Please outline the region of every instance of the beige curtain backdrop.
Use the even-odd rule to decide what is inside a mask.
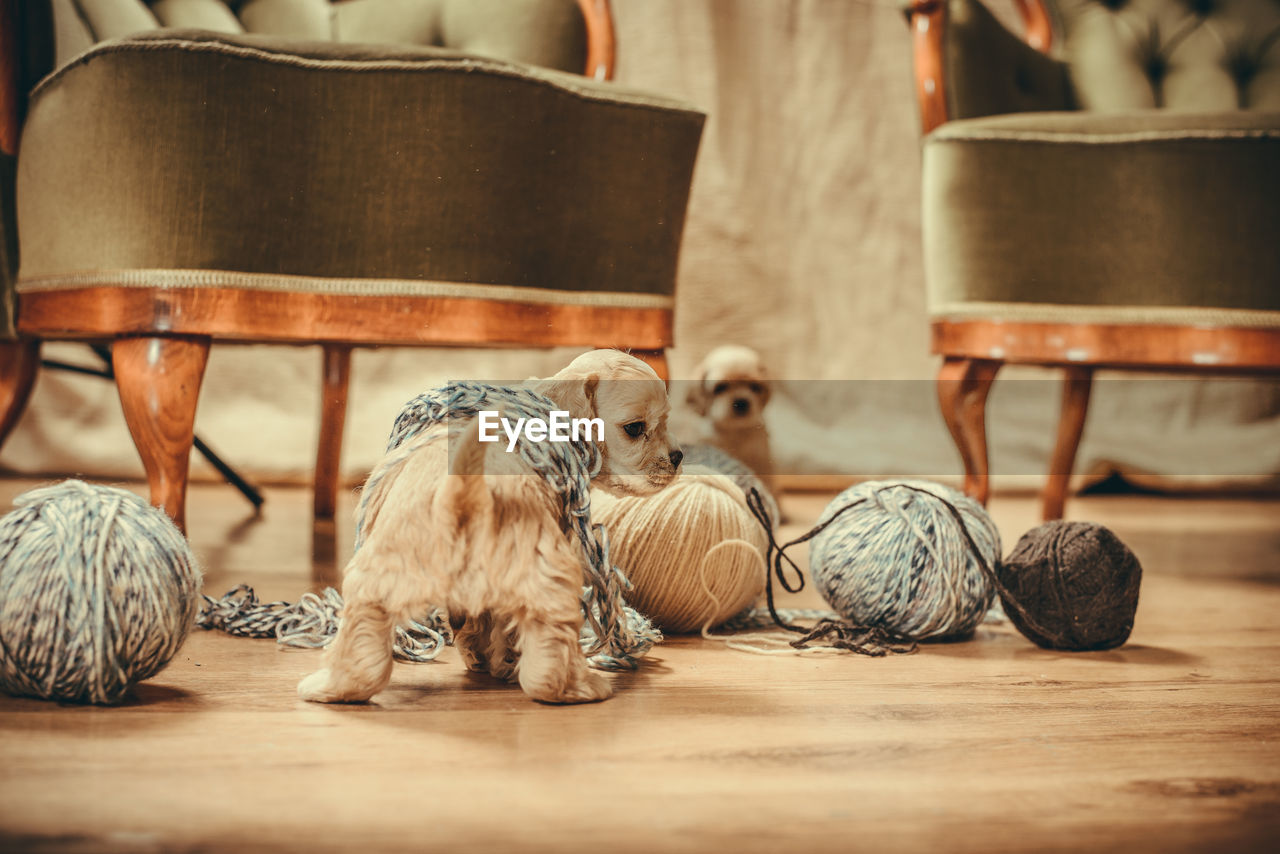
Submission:
[[[685,232],[677,303],[678,346],[670,353],[674,377],[686,377],[710,347],[740,342],[758,348],[779,378],[825,382],[796,384],[770,406],[771,430],[781,465],[790,472],[954,475],[959,465],[931,395],[937,360],[929,355],[920,249],[918,122],[912,92],[908,30],[896,3],[847,0],[613,0],[618,36],[618,84],[684,98],[709,112]],[[1280,472],[1280,394],[1275,385],[1156,383],[1099,383],[1078,470],[1097,473],[1118,469],[1176,486],[1195,474],[1256,484]],[[235,465],[262,482],[309,479],[318,429],[320,353],[316,348],[220,346],[213,350],[199,405],[197,432]],[[45,370],[24,420],[0,454],[0,466],[21,473],[77,473],[103,480],[142,474],[110,383]],[[357,482],[375,462],[400,405],[418,393],[447,379],[516,379],[552,373],[575,352],[383,349],[355,355],[344,454],[344,473]],[[998,470],[1019,475],[1042,471],[1051,441],[1057,393],[1047,383],[998,383],[991,404],[992,453]],[[81,345],[48,346],[51,357],[93,363]],[[1005,21],[1015,20],[1009,0],[992,5]],[[197,456],[194,476],[217,477]]]

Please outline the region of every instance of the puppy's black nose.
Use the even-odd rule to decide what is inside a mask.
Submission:
[[[678,468],[683,460],[684,456],[683,452],[678,449],[670,452],[670,458],[673,468]]]
[[[740,415],[747,414],[750,408],[750,401],[744,398],[738,398],[733,401],[732,406],[734,413]]]

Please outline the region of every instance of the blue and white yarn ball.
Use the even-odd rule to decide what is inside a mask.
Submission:
[[[983,506],[952,488],[926,481],[876,481],[857,484],[838,495],[825,510],[818,524],[832,518],[839,510],[865,498],[862,503],[846,511],[811,541],[810,573],[821,594],[835,611],[855,624],[876,626],[916,639],[965,637],[981,622],[993,603],[994,590],[945,501],[957,508],[967,530],[993,569],[1002,551],[998,530]]]
[[[184,536],[166,514],[127,490],[70,480],[27,492],[15,499],[17,508],[0,519],[0,690],[13,694],[80,703],[113,704],[122,701],[132,686],[160,672],[179,650],[194,622],[202,578]]]

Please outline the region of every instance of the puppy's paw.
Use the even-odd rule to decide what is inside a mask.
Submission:
[[[321,703],[353,703],[364,702],[368,700],[368,696],[359,696],[354,692],[342,690],[335,682],[332,672],[328,667],[315,672],[306,677],[298,684],[297,691],[300,698],[307,701]]]
[[[577,682],[568,685],[558,692],[530,692],[531,699],[550,704],[572,704],[596,702],[608,699],[613,693],[611,682],[598,672],[587,670]]]
[[[513,653],[509,651],[500,658],[493,660],[489,666],[489,672],[496,678],[508,682],[515,681],[517,677],[519,658]]]
[[[473,672],[486,673],[490,670],[487,661],[473,650],[465,646],[459,645],[459,649],[462,660],[467,670]]]
[[[612,696],[613,690],[611,681],[601,674],[593,670],[586,670],[583,676],[576,684],[569,686],[565,693],[565,697],[559,702],[574,703],[594,702],[607,699]]]

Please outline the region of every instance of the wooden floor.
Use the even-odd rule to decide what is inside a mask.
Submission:
[[[879,851],[1280,851],[1280,500],[1100,497],[1074,500],[1068,513],[1108,524],[1132,545],[1146,567],[1136,630],[1129,645],[1107,653],[1071,654],[1041,651],[1006,626],[982,627],[972,642],[927,646],[911,657],[806,659],[757,657],[694,638],[671,638],[634,674],[619,677],[614,699],[584,708],[537,706],[515,689],[464,673],[452,648],[436,664],[397,666],[391,688],[369,706],[323,707],[297,701],[294,684],[317,665],[320,653],[197,631],[168,669],[139,689],[136,701],[122,708],[79,708],[0,696],[0,849],[7,851],[596,851],[600,852]],[[349,500],[334,543],[312,533],[305,490],[273,489],[258,519],[229,487],[195,487],[189,506],[191,535],[212,593],[249,581],[266,597],[292,598],[334,575],[334,556],[350,551]],[[992,508],[1009,547],[1035,520],[1032,498],[996,495]],[[816,519],[829,494],[790,497],[794,531]],[[0,481],[2,505],[30,483]]]

